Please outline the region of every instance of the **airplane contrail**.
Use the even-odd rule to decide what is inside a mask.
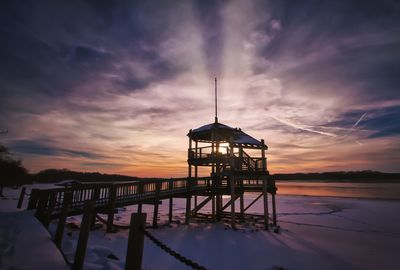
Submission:
[[[365,112],[356,122],[348,131],[348,132],[344,137],[348,136],[352,131],[364,118],[367,114],[367,112]]]
[[[302,130],[327,136],[332,137],[337,137],[337,135],[335,134],[326,132],[313,129],[313,127],[311,126],[306,126],[293,123],[289,122],[289,121],[278,118],[279,117],[272,116],[272,118],[281,123],[289,126],[295,128]]]
[[[363,119],[367,114],[367,112],[365,112],[358,120],[350,129],[352,129],[358,125]]]

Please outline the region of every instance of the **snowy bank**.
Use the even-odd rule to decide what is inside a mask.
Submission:
[[[67,265],[61,254],[53,242],[48,231],[43,226],[33,215],[33,213],[28,211],[10,213],[0,213],[0,269],[27,269],[25,270],[48,269],[57,270],[70,269]]]

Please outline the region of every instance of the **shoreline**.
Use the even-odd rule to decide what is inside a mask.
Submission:
[[[307,195],[297,194],[299,195],[293,194],[281,194],[277,192],[277,196],[276,199],[278,199],[280,195],[281,196],[288,196],[303,197],[307,197],[326,198],[345,199],[367,200],[378,201],[400,201],[400,198],[383,198],[367,197],[363,197],[337,196],[333,196],[315,195]]]

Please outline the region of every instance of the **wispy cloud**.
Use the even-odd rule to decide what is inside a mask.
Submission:
[[[277,117],[273,116],[272,118],[281,123],[299,130],[305,131],[322,135],[332,137],[337,137],[337,135],[335,134],[317,130],[316,131],[315,127],[303,125],[291,122],[290,121],[281,119]]]
[[[274,172],[329,168],[344,169],[359,168],[397,170],[399,155],[394,149],[398,149],[400,131],[399,120],[400,20],[399,5],[393,2],[323,1],[316,6],[314,1],[291,2],[255,1],[206,1],[158,2],[134,1],[101,3],[97,2],[45,1],[29,4],[13,1],[5,1],[0,12],[0,33],[3,38],[0,44],[0,130],[8,129],[9,133],[1,135],[1,141],[15,151],[33,172],[51,166],[90,170],[102,167],[105,172],[125,173],[142,176],[185,176],[187,135],[188,130],[213,121],[213,76],[219,77],[220,122],[240,128],[257,138],[264,138],[269,146],[270,169]],[[366,146],[377,155],[389,157],[381,160],[368,159],[363,156]]]

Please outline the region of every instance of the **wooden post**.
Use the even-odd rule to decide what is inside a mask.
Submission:
[[[100,195],[100,187],[95,187],[93,191],[92,197],[91,200],[95,202],[95,205]],[[96,219],[96,211],[94,210],[96,210],[94,207],[93,212],[91,226],[91,230],[93,230],[95,229]]]
[[[189,223],[191,207],[191,197],[190,190],[191,180],[190,175],[187,179],[187,185],[186,206],[185,223],[187,226]]]
[[[192,173],[192,166],[189,162],[188,169],[188,176],[186,186],[186,193],[187,191],[186,198],[186,207],[185,220],[185,224],[189,224],[190,215],[191,207],[191,198],[190,189]],[[193,139],[189,138],[188,161],[189,160],[192,154],[192,140]]]
[[[198,182],[198,167],[197,165],[193,166],[195,167],[195,174],[194,184],[197,188]],[[197,208],[197,195],[195,195],[194,198],[194,208]],[[196,153],[196,157],[197,157],[198,147],[198,143],[196,140],[195,144],[196,150],[195,148]]]
[[[143,254],[144,244],[144,234],[146,219],[146,213],[131,213],[130,228],[128,242],[127,253],[126,257],[125,270],[140,270],[141,268]]]
[[[244,191],[242,191],[242,193],[240,195],[240,209],[241,219],[244,220],[244,211],[245,213],[244,208]]]
[[[273,212],[273,224],[276,228],[277,224],[277,219],[276,210],[275,197],[275,193],[272,193],[272,206],[273,210],[272,208]]]
[[[22,206],[25,194],[26,188],[27,187],[22,187],[18,202],[17,207],[19,210]]]
[[[68,192],[65,192],[64,195],[63,204],[61,212],[59,217],[59,221],[57,227],[54,240],[57,247],[61,248],[62,241],[64,229],[65,227],[66,217],[67,219],[69,207],[72,201],[72,193]]]
[[[140,182],[138,188],[138,193],[140,194],[139,197],[142,197],[144,192],[144,183],[142,182]],[[137,213],[142,213],[142,203],[140,203],[142,202],[138,203],[137,209]]]
[[[215,150],[214,148],[215,155],[213,156],[215,164],[215,171],[213,179],[214,179],[215,183],[216,190],[215,201],[215,205],[216,217],[217,221],[220,221],[221,219],[222,197],[220,193],[220,189],[221,185],[220,180],[220,165],[218,161],[218,156],[219,152],[218,152],[220,144],[218,140],[215,143]]]
[[[212,170],[211,175],[212,187],[211,191],[212,195],[212,218],[215,223],[216,220],[216,183],[215,179],[216,167],[216,163],[214,162],[212,162]],[[212,129],[211,134],[211,156],[214,157],[215,155],[215,140],[214,129]]]
[[[243,148],[241,145],[239,148],[239,165],[238,163],[239,168],[238,168],[240,171],[243,170]]]
[[[267,191],[268,183],[268,178],[264,177],[263,178],[263,194],[264,212],[264,218],[265,230],[269,231],[269,218],[268,201]]]
[[[156,187],[155,194],[154,206],[153,219],[153,227],[156,228],[157,228],[158,208],[159,210],[159,197],[161,186],[161,182],[159,181],[155,183]]]
[[[231,202],[231,227],[234,228],[235,228],[235,180],[234,176],[231,176],[230,179],[230,184]]]
[[[50,192],[49,197],[48,206],[45,212],[44,213],[43,218],[43,222],[42,222],[46,229],[49,225],[51,220],[51,216],[55,206],[57,198],[56,197],[56,193],[54,192]]]
[[[230,141],[230,163],[231,167],[230,178],[230,183],[231,203],[231,227],[234,228],[235,228],[235,198],[236,200],[235,191],[235,179],[233,170],[234,164],[234,152],[233,139],[231,136]]]
[[[114,216],[115,207],[116,199],[116,194],[117,190],[115,185],[113,184],[112,184],[109,189],[109,200],[107,226],[107,232],[112,232]]]
[[[38,201],[38,205],[36,211],[35,216],[42,224],[44,221],[46,208],[47,208],[49,196],[50,192],[47,190],[39,190]]]
[[[172,179],[170,179],[169,182],[169,190],[172,192],[170,197],[169,200],[169,205],[168,222],[170,223],[172,222],[173,208],[173,184],[174,184]]]
[[[216,206],[215,189],[215,185],[213,180],[212,187],[212,192],[211,190],[212,196],[211,194],[212,198],[212,219],[215,223],[216,219]]]
[[[261,150],[262,152],[262,169],[263,177],[262,175],[263,185],[263,192],[264,212],[264,219],[265,229],[268,230],[269,230],[269,219],[268,200],[268,176],[266,176],[267,168],[266,170],[266,165],[265,148],[266,150],[265,144],[263,139],[261,139],[262,146],[263,146]]]
[[[39,189],[32,189],[31,191],[29,200],[27,209],[29,210],[34,209],[38,208],[37,207],[37,205],[39,197],[39,191],[40,193]]]
[[[90,229],[95,202],[91,201],[89,201],[85,203],[84,209],[84,213],[82,219],[78,241],[73,266],[72,265],[72,270],[79,270],[83,269],[83,266],[86,252],[87,244],[89,236]]]

